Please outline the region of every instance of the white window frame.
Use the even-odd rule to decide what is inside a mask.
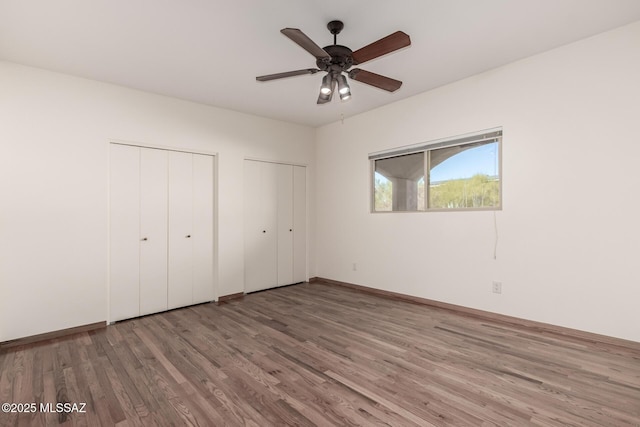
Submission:
[[[406,146],[378,152],[370,153],[368,156],[370,163],[370,213],[435,212],[472,211],[495,211],[502,210],[503,202],[503,197],[502,185],[503,181],[502,166],[502,128],[493,128],[482,131]],[[498,165],[497,163],[499,182],[499,204],[495,206],[454,208],[433,208],[429,207],[430,169],[430,157],[429,152],[437,149],[478,143],[481,142],[498,142]],[[375,186],[376,160],[398,157],[420,152],[424,153],[424,196],[425,210],[393,211],[375,211]]]

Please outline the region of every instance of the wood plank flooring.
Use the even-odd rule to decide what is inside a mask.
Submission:
[[[32,413],[0,413],[1,426],[71,425],[94,426],[198,425],[203,426],[332,426],[489,426],[640,426],[640,354],[633,350],[561,337],[461,316],[447,311],[378,297],[344,288],[317,283],[293,286],[252,294],[224,305],[206,304],[126,321],[100,330],[4,350],[0,355],[0,403],[35,403],[38,410]],[[41,411],[40,404],[86,403],[85,412]]]

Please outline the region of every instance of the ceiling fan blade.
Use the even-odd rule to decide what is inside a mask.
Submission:
[[[307,51],[317,59],[321,59],[329,61],[331,57],[325,50],[320,47],[305,34],[301,30],[293,28],[284,28],[280,32],[289,38],[300,46]]]
[[[402,83],[401,81],[397,80],[371,72],[364,70],[355,68],[349,72],[349,77],[354,80],[391,92],[393,92],[401,87]]]
[[[292,71],[273,74],[255,77],[257,81],[263,81],[261,82],[267,81],[284,78],[307,74],[314,74],[321,70],[317,69],[312,68],[308,69],[305,69]]]
[[[361,64],[365,62],[402,48],[411,45],[410,37],[405,33],[401,31],[398,31],[372,43],[353,52],[352,56],[355,64]]]

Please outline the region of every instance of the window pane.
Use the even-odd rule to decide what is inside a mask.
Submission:
[[[424,210],[424,152],[377,160],[375,162],[374,187],[374,211],[411,211]]]
[[[378,172],[375,172],[375,211],[392,211],[392,202],[391,198],[392,190],[392,185],[391,181],[386,178]]]
[[[417,195],[418,199],[418,210],[421,211],[425,210],[425,180],[423,175],[418,181],[418,191]]]
[[[498,142],[486,142],[448,147],[429,151],[430,160],[429,183],[429,208],[441,208],[448,209],[494,207],[500,207],[499,147]]]

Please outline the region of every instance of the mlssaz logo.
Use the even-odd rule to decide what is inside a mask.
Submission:
[[[59,413],[86,413],[86,403],[71,403],[67,402],[65,403],[55,403],[57,404],[49,403],[40,403],[40,412]]]

